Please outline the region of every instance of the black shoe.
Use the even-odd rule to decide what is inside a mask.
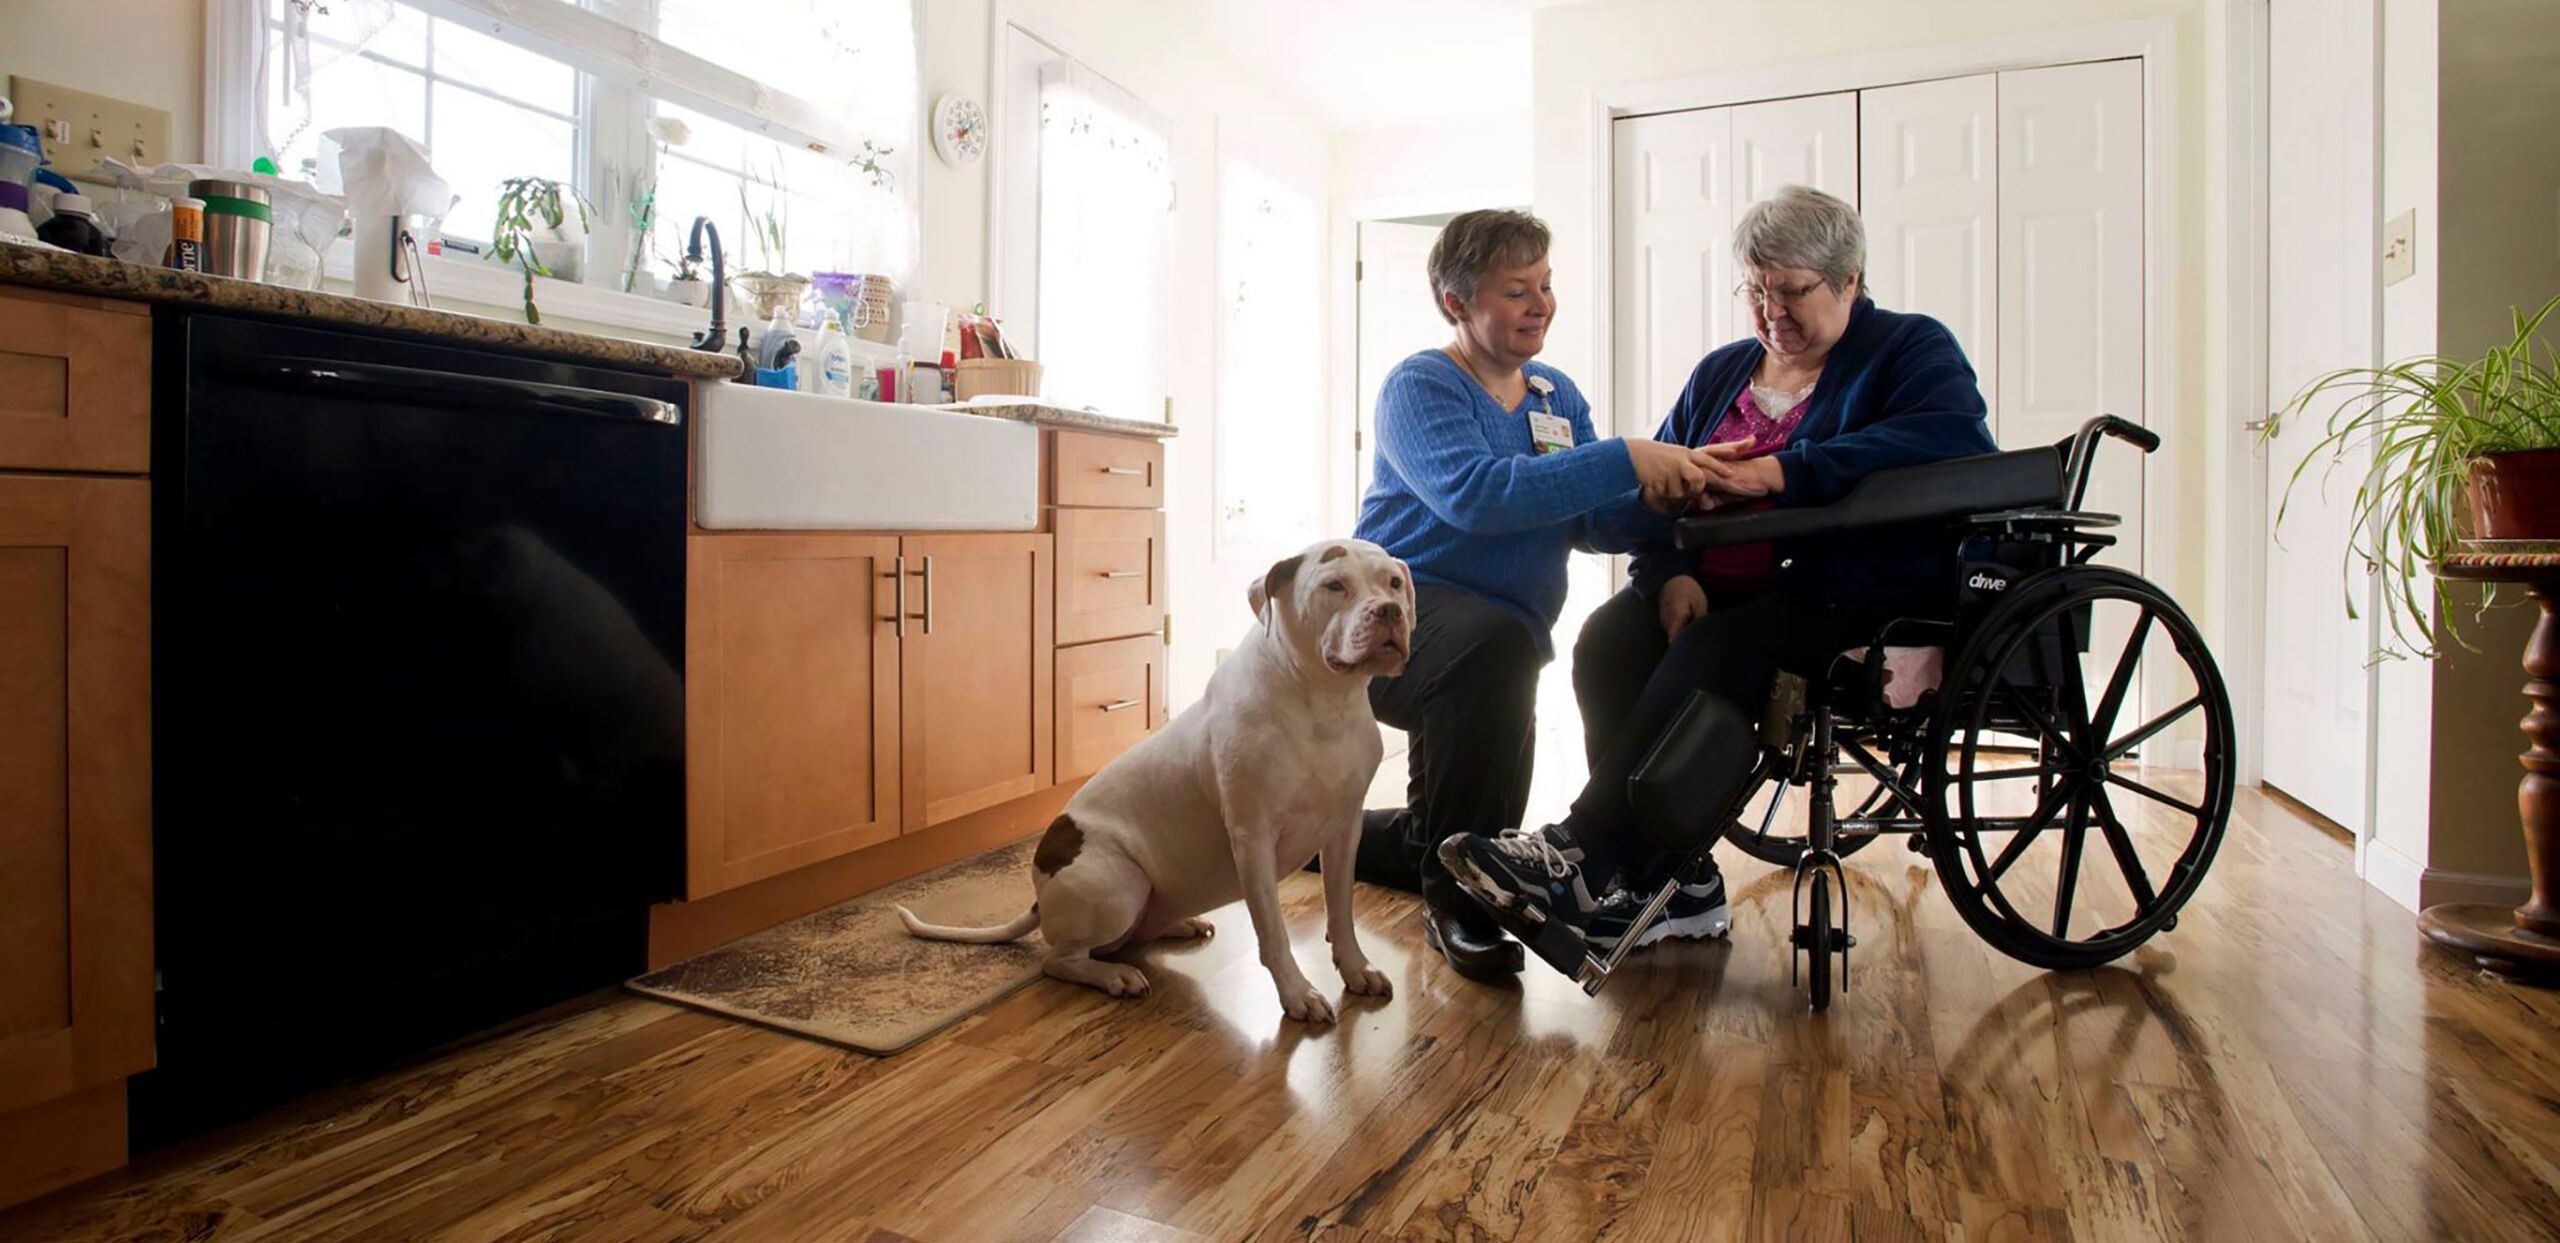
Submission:
[[[1526,963],[1522,945],[1508,938],[1498,923],[1474,901],[1434,859],[1425,858],[1419,885],[1423,901],[1423,921],[1427,945],[1446,959],[1454,972],[1471,979],[1495,981],[1520,973]]]
[[[1660,914],[1635,940],[1637,949],[1671,938],[1706,939],[1724,937],[1729,931],[1731,921],[1723,877],[1719,871],[1710,873],[1706,881],[1681,885]],[[1604,955],[1612,951],[1652,896],[1652,887],[1612,890],[1585,928],[1585,935],[1596,951]]]
[[[1468,833],[1454,834],[1439,844],[1435,855],[1467,893],[1509,923],[1520,921],[1539,926],[1557,922],[1580,930],[1603,908],[1603,895],[1593,894],[1581,870],[1583,852],[1552,825],[1542,830],[1510,829],[1492,837]]]

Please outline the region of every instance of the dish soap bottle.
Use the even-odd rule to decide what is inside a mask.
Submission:
[[[816,341],[812,357],[803,363],[811,367],[816,377],[814,391],[828,396],[847,397],[853,396],[852,354],[845,337],[831,316],[824,324]]]

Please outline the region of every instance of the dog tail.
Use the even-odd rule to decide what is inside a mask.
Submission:
[[[1004,925],[976,928],[938,925],[925,922],[903,905],[896,907],[906,929],[915,937],[945,941],[984,944],[1006,943],[1020,939],[1038,926],[1040,918],[1036,901],[1024,914]]]

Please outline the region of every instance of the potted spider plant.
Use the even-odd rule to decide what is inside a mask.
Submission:
[[[487,257],[494,261],[515,264],[522,273],[524,309],[527,323],[540,324],[533,280],[538,275],[573,281],[581,278],[590,207],[573,187],[549,178],[521,177],[504,180],[495,211],[494,237]]]
[[[746,220],[757,267],[730,276],[730,283],[753,310],[758,321],[770,320],[778,314],[792,316],[812,285],[809,276],[787,272],[788,215],[778,167],[772,178],[750,170],[749,179],[764,191],[762,207],[751,198],[745,181],[738,188],[740,211]]]
[[[2373,455],[2350,507],[2349,559],[2361,557],[2381,571],[2380,595],[2394,641],[2423,658],[2439,654],[2420,583],[2430,564],[2469,541],[2560,542],[2560,360],[2539,337],[2544,324],[2560,307],[2557,297],[2532,313],[2512,312],[2513,338],[2469,359],[2426,355],[2381,367],[2340,369],[2313,380],[2267,423],[2264,439],[2320,406],[2330,410],[2322,437],[2308,450],[2289,478],[2276,518],[2279,531],[2293,494],[2316,462],[2326,459],[2332,468],[2360,448]],[[2443,608],[2447,633],[2468,649],[2450,608]],[[2451,585],[2438,578],[2434,601],[2450,606]],[[2492,587],[2481,585],[2481,605],[2491,604]]]

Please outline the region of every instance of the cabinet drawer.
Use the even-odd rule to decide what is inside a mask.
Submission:
[[[1057,548],[1056,633],[1060,645],[1148,634],[1160,629],[1165,609],[1165,515],[1160,511],[1062,509],[1055,511]]]
[[[1052,497],[1054,505],[1142,509],[1160,508],[1164,504],[1162,483],[1163,447],[1159,441],[1123,436],[1058,430],[1053,449]]]
[[[1163,644],[1153,635],[1058,650],[1056,658],[1056,779],[1061,783],[1088,776],[1137,743],[1165,721]]]
[[[0,469],[143,473],[149,468],[147,406],[150,378],[150,319],[137,308],[82,299],[52,299],[17,293],[0,293]]]

